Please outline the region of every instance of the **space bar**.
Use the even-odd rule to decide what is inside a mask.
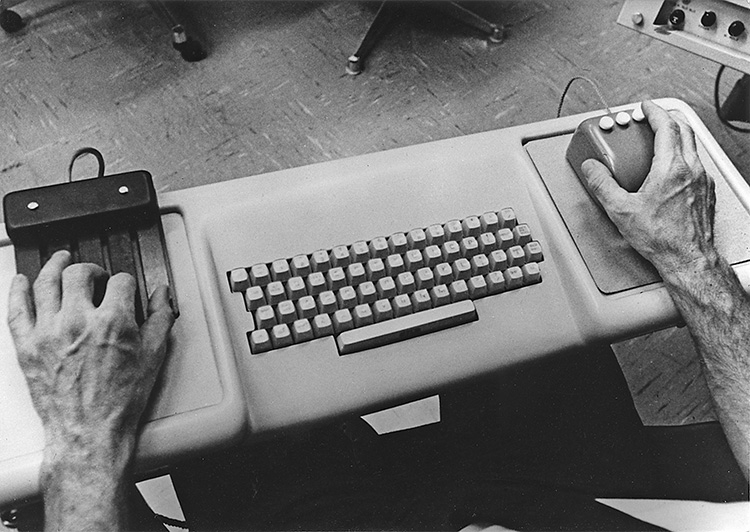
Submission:
[[[479,319],[473,302],[468,300],[462,301],[431,309],[343,332],[336,338],[340,354],[345,355],[385,345],[473,321]]]

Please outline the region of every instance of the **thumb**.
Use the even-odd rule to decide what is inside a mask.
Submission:
[[[157,368],[160,366],[166,352],[166,347],[168,336],[175,319],[173,311],[170,304],[169,292],[167,286],[160,286],[154,292],[149,300],[148,309],[148,317],[141,327],[141,337],[144,350],[148,356],[154,357],[153,361]]]
[[[593,159],[589,159],[582,162],[581,169],[585,177],[587,187],[590,192],[600,203],[606,210],[615,203],[623,199],[623,195],[627,195],[626,191],[620,187],[607,167],[599,161]]]

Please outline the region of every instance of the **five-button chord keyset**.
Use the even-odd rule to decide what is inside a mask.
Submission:
[[[331,335],[335,336],[340,354],[347,354],[398,341],[478,319],[473,300],[538,283],[542,280],[539,264],[543,259],[541,245],[532,238],[528,225],[518,222],[512,207],[391,235],[334,247],[329,249],[228,271],[230,289],[243,295],[247,311],[252,313],[254,325],[248,336],[251,352],[257,354]]]

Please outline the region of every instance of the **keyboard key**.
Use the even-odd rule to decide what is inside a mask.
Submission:
[[[246,309],[251,312],[256,310],[260,307],[267,304],[265,297],[265,294],[262,288],[258,286],[250,286],[245,292],[245,299]]]
[[[426,267],[424,268],[420,268],[416,273],[415,280],[417,289],[429,289],[433,287],[435,283],[434,273],[431,269]]]
[[[451,263],[456,260],[461,256],[460,246],[458,242],[450,240],[444,243],[441,250],[442,252],[443,261],[446,262]]]
[[[367,280],[365,268],[361,263],[352,263],[347,269],[347,278],[351,286],[356,286]]]
[[[255,324],[258,329],[269,329],[277,324],[277,320],[275,312],[272,306],[268,305],[265,305],[258,308],[255,313]]]
[[[330,290],[338,290],[343,287],[347,285],[346,275],[342,267],[333,267],[326,273],[327,279],[327,285]]]
[[[512,246],[506,251],[509,266],[520,266],[525,263],[526,255],[522,247],[520,246]]]
[[[479,251],[484,254],[488,255],[494,250],[498,249],[498,244],[494,233],[482,233],[478,239],[479,247]]]
[[[481,222],[477,216],[470,216],[463,219],[462,224],[463,236],[467,237],[471,236],[474,237],[478,236],[481,232]]]
[[[367,261],[370,257],[369,248],[368,244],[364,241],[357,241],[350,246],[350,258],[353,263],[363,263]]]
[[[293,302],[288,300],[286,300],[279,303],[276,308],[278,322],[281,323],[291,324],[297,319],[297,315],[296,308]]]
[[[507,228],[511,230],[515,227],[517,222],[515,213],[512,208],[503,208],[498,214],[500,228]]]
[[[299,319],[292,324],[291,331],[294,343],[302,343],[314,339],[314,334],[311,323],[308,319]]]
[[[541,272],[538,264],[534,262],[523,265],[521,268],[525,285],[535,284],[541,282]]]
[[[296,300],[306,295],[307,295],[307,287],[305,281],[302,277],[297,276],[290,278],[286,284],[287,297],[291,300]]]
[[[477,240],[474,236],[470,236],[462,239],[460,245],[460,252],[461,256],[467,259],[470,259],[479,252],[479,245]]]
[[[384,277],[379,280],[377,284],[377,292],[378,298],[391,298],[395,297],[398,293],[395,281],[392,277]]]
[[[441,246],[445,241],[445,232],[442,226],[437,224],[435,224],[428,227],[426,231],[427,242],[428,246],[430,245]]]
[[[376,282],[380,279],[386,276],[386,271],[384,261],[380,258],[373,258],[368,261],[365,268],[367,276],[367,280],[374,282]]]
[[[496,212],[486,212],[480,216],[481,230],[482,233],[493,233],[500,229],[499,223],[499,219]]]
[[[278,259],[272,262],[270,272],[271,272],[271,276],[274,281],[280,281],[282,282],[288,280],[291,276],[290,266],[286,260],[282,259]]]
[[[500,293],[505,291],[506,287],[505,277],[503,272],[499,271],[493,271],[488,274],[485,278],[487,285],[488,290],[488,294],[492,295]]]
[[[432,268],[438,264],[443,260],[442,256],[442,252],[441,248],[436,245],[431,245],[426,247],[423,253],[424,263],[426,267]]]
[[[256,264],[251,267],[250,272],[250,278],[253,285],[258,286],[264,286],[271,282],[271,278],[270,273],[266,264]]]
[[[407,294],[413,292],[416,288],[416,282],[414,277],[411,272],[402,272],[397,276],[396,281],[396,286],[398,293]]]
[[[427,236],[424,230],[420,228],[410,230],[407,236],[407,240],[408,248],[412,250],[420,250],[424,249],[427,245]]]
[[[314,297],[307,295],[309,296],[304,296],[298,300],[296,304],[297,308],[297,313],[300,318],[308,319],[314,317],[318,313],[316,301]]]
[[[395,317],[403,316],[412,313],[412,301],[410,297],[404,293],[393,298],[392,305]]]
[[[458,220],[452,220],[446,223],[445,223],[443,227],[446,241],[452,241],[459,240],[463,235],[463,228],[461,222]]]
[[[332,266],[344,268],[350,264],[351,260],[348,247],[340,244],[331,249],[330,257]]]
[[[292,345],[293,341],[291,333],[289,326],[285,323],[276,325],[272,328],[271,333],[271,341],[274,349],[285,347]]]
[[[332,320],[328,314],[319,314],[313,317],[312,323],[313,331],[316,338],[318,338],[333,335],[334,331]]]
[[[505,270],[508,265],[508,260],[506,252],[501,250],[497,250],[490,253],[489,260],[490,270],[494,271],[498,271]]]
[[[349,286],[345,286],[339,290],[337,295],[339,308],[344,308],[353,309],[357,305],[358,299],[356,291],[353,287]]]
[[[327,283],[324,274],[320,272],[312,272],[307,278],[308,294],[314,296],[318,295],[327,289]]]
[[[394,312],[392,306],[391,301],[387,299],[379,299],[373,306],[373,313],[375,322],[379,322],[394,318]]]
[[[395,233],[388,238],[388,242],[389,252],[392,254],[402,254],[406,252],[408,248],[407,236],[403,233]]]
[[[488,294],[488,288],[486,280],[483,275],[476,275],[471,277],[467,284],[469,292],[469,297],[472,299],[478,299],[484,297]]]
[[[314,272],[318,272],[325,273],[330,269],[331,265],[330,256],[326,250],[318,250],[312,253],[310,260],[311,266]]]
[[[277,281],[273,281],[266,286],[266,300],[269,305],[275,305],[282,301],[286,299],[286,291],[284,286],[282,282]]]
[[[329,314],[334,312],[338,309],[336,296],[333,291],[327,290],[319,294],[317,298],[317,305],[319,313],[324,313]]]
[[[377,292],[374,284],[370,281],[366,281],[357,287],[357,291],[358,299],[359,303],[374,303],[378,298]]]
[[[524,246],[531,241],[531,234],[528,225],[524,224],[518,224],[513,230],[514,239],[516,244],[520,246]]]
[[[437,285],[430,290],[430,295],[433,307],[437,307],[443,305],[445,305],[451,302],[450,297],[450,293],[448,288],[445,284]]]
[[[469,299],[469,292],[467,284],[465,280],[461,279],[450,284],[448,288],[450,296],[450,301],[454,303],[458,301]]]
[[[507,228],[502,228],[495,234],[498,246],[501,250],[505,250],[514,245],[515,241],[514,236],[511,230]]]
[[[425,265],[423,257],[421,250],[416,249],[407,250],[404,261],[407,271],[416,272],[420,268],[421,268]]]
[[[480,275],[480,276],[489,273],[490,269],[489,260],[487,256],[483,254],[479,254],[472,257],[471,262],[471,273],[473,276]]]
[[[402,255],[392,254],[387,257],[386,262],[386,272],[390,277],[395,277],[406,270],[405,264]]]
[[[254,354],[259,354],[270,350],[273,348],[270,337],[267,330],[263,329],[259,329],[251,331],[249,339],[251,352]]]
[[[369,246],[370,256],[374,258],[379,258],[383,259],[388,256],[389,250],[387,240],[383,237],[376,237],[370,241]]]
[[[418,312],[432,308],[432,300],[429,291],[425,289],[421,289],[414,292],[411,297],[413,312]]]
[[[468,260],[464,258],[460,258],[454,262],[452,267],[454,280],[466,280],[470,278],[472,273],[471,268],[471,264]]]
[[[352,329],[354,327],[354,323],[352,315],[349,309],[342,309],[337,311],[333,314],[332,319],[333,327],[335,334],[339,335],[345,331]]]
[[[245,268],[238,268],[230,271],[230,288],[232,292],[241,292],[246,290],[250,285],[250,278],[248,273]]]
[[[524,246],[524,250],[526,257],[526,262],[539,262],[543,261],[543,255],[541,245],[536,241],[532,241]]]
[[[445,263],[438,264],[433,270],[435,282],[437,284],[446,284],[451,282],[454,280],[453,275],[453,270],[450,264],[443,262]]]
[[[456,303],[418,313],[411,314],[342,333],[336,338],[340,354],[344,355],[369,349],[466,323],[478,319],[474,304],[469,300]]]
[[[355,327],[360,327],[368,325],[374,323],[374,316],[370,305],[366,304],[360,304],[355,307],[352,313],[353,318]]]
[[[306,255],[298,255],[293,257],[291,263],[291,270],[293,275],[303,277],[303,278],[312,273],[312,269],[310,264],[309,259]]]
[[[516,266],[512,266],[507,269],[503,272],[505,277],[506,285],[506,290],[509,290],[523,286],[523,273],[520,267]]]

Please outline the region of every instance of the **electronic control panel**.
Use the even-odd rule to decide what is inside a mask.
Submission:
[[[750,75],[750,0],[684,0],[680,1],[626,0],[617,21],[624,26],[697,54]]]

